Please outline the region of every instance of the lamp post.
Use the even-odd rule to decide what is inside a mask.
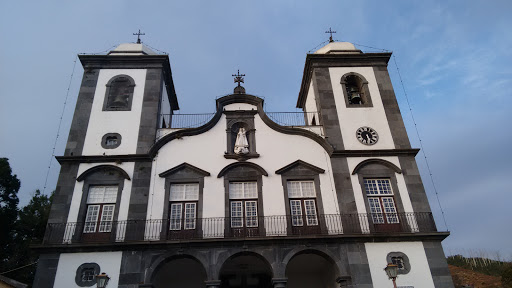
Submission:
[[[97,288],[105,288],[107,285],[110,279],[110,278],[106,273],[102,272],[100,275],[96,275]]]
[[[397,288],[396,284],[396,280],[398,271],[398,266],[394,264],[390,263],[388,263],[386,267],[384,269],[388,277],[392,280],[394,287],[395,288]]]

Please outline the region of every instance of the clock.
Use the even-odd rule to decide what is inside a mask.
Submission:
[[[367,127],[361,127],[357,129],[356,134],[357,139],[363,144],[368,145],[373,145],[378,142],[379,137],[377,133],[373,128]]]

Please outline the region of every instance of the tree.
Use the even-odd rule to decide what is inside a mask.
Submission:
[[[0,234],[0,271],[4,271],[10,268],[9,261],[15,248],[16,243],[14,239],[15,237],[15,228],[18,210],[17,207],[19,201],[17,194],[20,187],[20,182],[16,175],[12,175],[12,171],[7,158],[0,158],[0,231],[2,231]]]
[[[36,262],[39,256],[35,251],[30,249],[31,245],[41,244],[43,239],[48,218],[50,211],[52,196],[43,195],[37,189],[34,195],[28,204],[19,211],[15,229],[16,231],[15,239],[17,244],[14,253],[9,262],[16,267],[21,267]],[[11,272],[8,276],[21,282],[31,285],[35,275],[36,265],[32,265],[25,268]]]

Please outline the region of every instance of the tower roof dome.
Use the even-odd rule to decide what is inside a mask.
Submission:
[[[314,52],[314,54],[331,54],[358,53],[362,53],[361,50],[357,49],[352,43],[348,42],[331,42]]]
[[[112,50],[107,54],[110,55],[159,55],[145,45],[140,43],[123,43],[118,46],[113,50]]]

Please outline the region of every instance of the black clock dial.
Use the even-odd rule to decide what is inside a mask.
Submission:
[[[359,141],[363,144],[367,145],[371,145],[375,144],[378,140],[378,135],[376,131],[372,128],[368,127],[360,127],[356,132],[356,136]]]

